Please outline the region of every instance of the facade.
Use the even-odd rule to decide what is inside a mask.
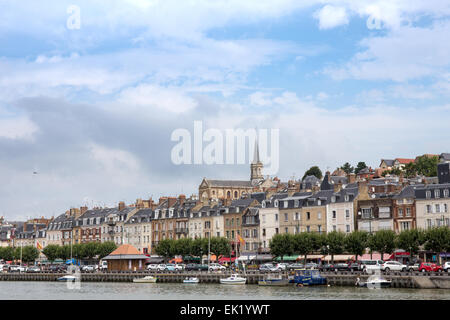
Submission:
[[[449,194],[450,190],[450,184],[437,184],[435,185],[428,185],[421,187],[415,188],[416,208],[416,214],[417,228],[422,229],[426,229],[438,226],[450,226],[450,198]]]
[[[336,231],[340,231],[346,233],[353,232],[356,228],[356,205],[358,194],[358,187],[351,187],[341,189],[337,192],[334,192],[330,199],[330,202],[326,205],[327,227],[326,226],[327,232]]]
[[[259,223],[260,225],[259,214],[259,207],[251,207],[246,209],[242,217],[242,237],[244,240],[242,251],[243,253],[254,252],[256,253],[260,251],[261,246],[260,235],[259,230],[260,232]]]
[[[108,261],[108,271],[134,271],[141,270],[145,269],[145,261],[147,260],[147,256],[141,253],[133,246],[128,244],[125,244],[120,246],[109,255],[102,259]]]
[[[260,224],[260,232],[259,230],[262,251],[269,251],[269,245],[270,241],[274,235],[280,233],[279,208],[279,201],[275,200],[281,200],[289,195],[286,193],[276,193],[269,198],[262,201],[261,206],[259,210]]]
[[[327,205],[330,201],[331,197],[335,190],[321,190],[307,198],[303,205],[300,223],[300,232],[315,232],[321,234],[327,232]]]
[[[301,193],[296,193],[291,196],[276,200],[279,210],[279,232],[282,233],[296,234],[301,232],[301,223],[302,207],[306,204],[306,199],[313,194],[310,192],[303,192]]]
[[[417,225],[416,220],[415,190],[415,189],[423,187],[423,185],[415,185],[413,186],[407,186],[397,195],[393,197],[393,207],[394,229],[395,233],[399,233],[405,230],[416,229]]]
[[[138,211],[130,218],[124,223],[125,234],[130,235],[124,239],[129,244],[135,247],[140,253],[147,254],[151,253],[151,235],[152,217],[153,211],[149,208],[147,209],[141,209]]]

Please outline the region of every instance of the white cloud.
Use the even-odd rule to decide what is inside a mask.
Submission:
[[[319,20],[319,29],[330,29],[341,25],[345,25],[349,23],[349,19],[345,7],[337,7],[330,5],[326,5],[321,9],[314,14],[314,17]]]

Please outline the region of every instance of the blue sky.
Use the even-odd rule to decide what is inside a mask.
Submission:
[[[333,169],[347,161],[355,164],[360,160],[376,168],[381,158],[412,157],[426,153],[449,152],[450,88],[450,4],[446,1],[428,1],[378,0],[374,1],[320,0],[201,1],[141,0],[106,1],[0,1],[0,175],[6,183],[0,186],[0,215],[21,218],[37,215],[56,215],[70,208],[88,204],[114,205],[121,200],[131,202],[138,198],[195,193],[202,177],[246,179],[249,174],[248,165],[226,166],[175,166],[170,162],[171,132],[178,128],[192,129],[194,120],[202,120],[207,128],[280,128],[280,169],[277,175],[285,181],[294,174],[298,179],[312,165]],[[72,14],[66,10],[74,4],[80,11],[80,29],[69,29],[66,25]]]

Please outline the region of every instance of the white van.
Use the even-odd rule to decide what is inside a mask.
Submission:
[[[362,272],[367,273],[375,271],[381,271],[381,267],[384,263],[384,261],[382,260],[360,260]]]
[[[105,270],[105,272],[108,268],[107,262],[106,260],[102,260],[99,265],[99,270]]]

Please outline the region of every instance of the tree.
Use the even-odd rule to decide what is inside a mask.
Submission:
[[[418,253],[420,246],[424,244],[425,239],[425,235],[422,231],[415,229],[405,230],[400,233],[397,237],[396,242],[396,247],[404,250],[410,252],[411,258]]]
[[[207,252],[207,248],[208,244],[207,242],[208,240],[204,238],[196,238],[198,239],[194,239],[192,243],[190,254],[194,256],[200,257],[205,253]]]
[[[155,252],[159,255],[164,257],[165,261],[174,256],[175,254],[175,240],[171,239],[164,239],[160,241],[159,242],[155,248]]]
[[[100,247],[100,243],[96,242],[89,242],[85,244],[84,251],[84,257],[88,260],[90,260],[94,258],[98,254]]]
[[[405,170],[404,170],[406,178],[412,178],[416,176],[417,174],[417,170],[416,166],[414,162],[410,162],[405,165]]]
[[[358,162],[358,163],[354,171],[355,174],[357,174],[362,170],[366,168],[367,168],[367,166],[365,162]]]
[[[99,257],[99,259],[102,259],[107,256],[117,248],[116,244],[112,241],[108,241],[103,243],[102,243],[98,246],[97,253]]]
[[[231,247],[230,243],[226,238],[222,237],[213,237],[212,239],[211,237],[210,248],[210,252],[216,255],[216,256],[229,254]]]
[[[438,262],[441,263],[440,258],[440,253],[449,249],[450,237],[450,229],[445,226],[440,227],[435,227],[427,230],[425,236],[426,241],[425,244],[425,249],[430,250],[434,252],[438,255]]]
[[[304,264],[306,264],[307,256],[309,254],[314,251],[315,245],[315,240],[313,234],[304,232],[297,234],[293,236],[294,249],[295,253],[297,253],[300,255],[304,256]]]
[[[275,234],[277,235],[273,236],[269,243],[270,250],[272,254],[273,255],[282,259],[284,255],[292,255],[294,252],[294,245],[293,236],[290,234]]]
[[[393,230],[379,230],[369,238],[369,244],[368,242],[369,248],[373,251],[378,251],[381,255],[381,260],[383,260],[384,253],[392,253],[395,249],[396,236]]]
[[[302,179],[302,180],[307,176],[312,175],[318,178],[318,179],[322,179],[322,173],[319,167],[318,166],[314,166],[305,172],[305,173]]]
[[[62,259],[64,262],[71,257],[71,249],[70,245],[66,245],[62,246],[58,246],[57,255],[58,253],[58,258]]]
[[[339,168],[341,169],[348,174],[353,173],[354,169],[350,164],[350,163],[347,162],[342,166]]]
[[[364,231],[353,231],[353,232],[347,235],[346,237],[344,246],[346,251],[350,253],[355,254],[355,259],[358,260],[358,256],[362,256],[365,252],[367,245],[368,237],[368,233]]]
[[[10,247],[4,247],[2,251],[2,259],[4,259],[6,261],[12,261],[14,258],[14,248]]]
[[[191,253],[191,249],[193,242],[194,241],[190,238],[183,238],[175,241],[175,252],[178,256],[179,255],[185,256],[190,254]]]
[[[345,240],[345,235],[343,232],[339,231],[334,231],[327,234],[326,239],[329,254],[331,255],[331,259],[333,265],[334,263],[334,255],[338,254],[342,254],[344,250]]]
[[[51,245],[47,245],[42,251],[42,253],[46,256],[48,260],[52,263],[58,258],[59,250],[59,246],[57,245],[49,244]]]
[[[33,246],[24,246],[22,250],[22,261],[27,262],[34,262],[39,256],[39,251]]]
[[[433,177],[437,176],[437,165],[439,161],[439,157],[438,156],[434,156],[430,157],[423,155],[425,156],[418,157],[415,163],[415,167],[417,171],[417,173],[423,175],[427,177]]]

